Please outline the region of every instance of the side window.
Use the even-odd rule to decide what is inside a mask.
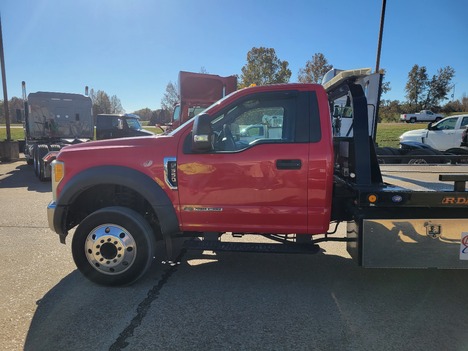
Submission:
[[[212,125],[215,137],[214,146],[214,151],[238,151],[260,143],[281,143],[294,142],[294,124],[296,112],[296,101],[295,97],[276,99],[263,96],[242,102],[216,117],[213,121]]]
[[[451,130],[455,129],[457,118],[447,118],[437,124],[435,128],[437,130]]]
[[[468,125],[468,117],[464,117],[462,120],[461,125],[462,130],[464,127]]]
[[[181,106],[178,104],[174,107],[173,116],[173,121],[179,121],[180,119],[181,110]]]

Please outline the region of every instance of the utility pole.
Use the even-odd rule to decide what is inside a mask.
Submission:
[[[4,110],[6,125],[6,140],[7,142],[11,141],[10,118],[9,113],[8,98],[6,81],[5,64],[4,55],[3,42],[3,38],[1,20],[1,15],[0,17],[0,54],[1,68],[3,88],[4,104]]]
[[[382,8],[381,13],[380,26],[378,44],[377,55],[375,72],[378,73],[380,68],[379,66],[380,64],[380,60],[382,41],[384,24],[386,5],[386,0],[382,0]]]

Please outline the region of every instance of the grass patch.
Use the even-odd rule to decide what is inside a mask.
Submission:
[[[14,128],[10,128],[11,139],[14,140],[24,140],[25,138],[23,129],[21,125],[11,125],[12,127],[14,126]],[[0,141],[6,140],[6,126],[4,125],[0,125]]]
[[[417,123],[413,124],[403,123],[379,123],[377,127],[377,137],[376,139],[379,146],[384,147],[399,147],[399,136],[403,133],[409,130],[419,129],[423,129],[427,127],[427,123]],[[10,128],[12,140],[24,140],[24,133],[22,128],[15,128]],[[0,140],[6,140],[6,128],[4,125],[0,125]],[[161,133],[161,129],[151,126],[145,126],[144,128],[148,130],[157,134]]]
[[[411,130],[420,129],[424,129],[427,127],[427,123],[416,123],[412,124],[404,123],[379,123],[377,126],[377,130],[376,141],[379,147],[399,147],[399,136],[405,132]]]

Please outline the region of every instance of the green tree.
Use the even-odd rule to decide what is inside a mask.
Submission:
[[[462,111],[468,112],[468,98],[464,92],[461,102],[462,106]]]
[[[424,103],[425,107],[430,107],[439,105],[440,102],[446,99],[448,94],[453,87],[452,80],[455,75],[455,71],[451,66],[446,66],[446,67],[438,69],[437,74],[433,75],[432,79],[428,83],[428,88],[426,98]]]
[[[291,76],[291,70],[288,68],[289,64],[287,61],[282,61],[277,57],[274,49],[272,48],[258,47],[260,48],[253,47],[247,54],[247,63],[241,69],[242,73],[240,79],[240,88],[250,86],[251,84],[262,85],[281,83],[288,83]]]
[[[158,124],[163,125],[166,123],[170,122],[172,114],[170,111],[165,110],[161,109],[156,109],[158,110],[153,111],[150,121],[150,125],[153,125]]]
[[[405,87],[407,94],[406,96],[408,100],[409,104],[419,105],[421,100],[423,100],[423,95],[427,89],[428,79],[427,70],[425,66],[421,66],[415,64],[412,68],[408,75],[408,81]]]
[[[298,81],[302,83],[321,83],[323,76],[333,67],[328,61],[322,53],[317,53],[312,56],[312,59],[307,61],[305,67],[299,69],[298,77]]]
[[[408,79],[407,83],[405,87],[405,91],[407,92],[406,97],[410,104],[419,106],[421,101],[424,100],[424,96],[428,86],[428,79],[427,70],[425,66],[421,66],[415,64],[412,68],[408,74]]]
[[[178,84],[171,81],[172,82],[167,83],[166,90],[161,101],[161,106],[163,110],[165,110],[169,111],[172,116],[172,114],[174,109],[174,105],[180,102],[180,97]]]
[[[146,121],[150,121],[153,114],[153,112],[151,109],[147,108],[145,108],[132,112],[137,115],[142,119],[140,120]]]
[[[409,104],[415,105],[419,108],[428,108],[437,107],[442,101],[446,99],[450,91],[453,87],[452,80],[455,75],[455,71],[452,67],[448,66],[438,69],[437,74],[433,75],[431,79],[428,78],[427,70],[425,66],[418,66],[416,63],[408,74],[408,81],[405,88]]]
[[[24,104],[23,99],[16,97],[12,97],[9,101],[8,103],[10,120],[11,123],[15,123],[19,122],[17,119],[17,114],[16,110],[20,110],[23,111],[24,109]],[[5,117],[3,100],[0,100],[0,123],[5,123]]]

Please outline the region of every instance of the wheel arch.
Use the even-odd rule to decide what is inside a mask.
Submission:
[[[67,231],[76,225],[89,213],[100,208],[111,205],[116,205],[115,203],[111,204],[106,201],[106,196],[101,198],[102,204],[94,203],[88,211],[84,209],[86,202],[90,197],[97,198],[102,194],[106,193],[108,200],[109,193],[118,189],[124,191],[128,190],[128,194],[138,196],[140,200],[144,200],[157,217],[159,228],[163,237],[168,236],[179,231],[179,222],[172,202],[169,197],[161,187],[152,179],[147,175],[137,170],[120,166],[99,166],[87,169],[79,173],[69,180],[62,190],[57,203],[57,208],[54,218],[54,225],[56,229],[63,238],[67,235]]]

